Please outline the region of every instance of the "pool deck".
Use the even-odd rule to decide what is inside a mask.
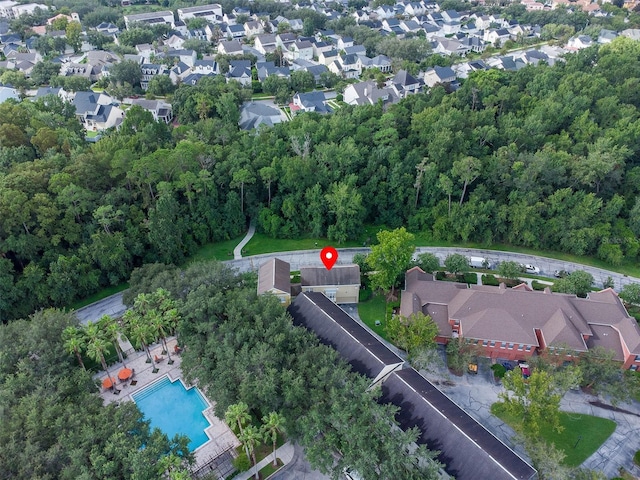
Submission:
[[[172,381],[180,378],[187,387],[191,386],[183,379],[181,367],[181,356],[171,353],[173,364],[169,365],[167,355],[162,355],[162,345],[155,344],[150,347],[151,357],[163,358],[161,362],[157,363],[158,372],[153,374],[153,365],[147,362],[146,353],[136,351],[130,354],[125,360],[126,367],[134,369],[133,386],[129,381],[123,382],[117,380],[116,387],[121,392],[115,395],[112,390],[101,388],[100,395],[106,405],[116,402],[118,404],[127,401],[132,401],[131,395],[137,392],[161,378],[168,376]],[[203,413],[211,425],[205,431],[210,440],[195,451],[195,466],[204,464],[231,448],[239,447],[240,443],[235,435],[224,422],[216,417],[213,411],[214,403],[206,397],[206,393],[201,390],[210,406]],[[109,366],[109,371],[113,379],[117,379],[117,374],[124,366],[120,363]],[[100,372],[93,377],[101,383],[107,377],[106,372]],[[173,352],[177,340],[172,337],[168,342],[169,352]]]

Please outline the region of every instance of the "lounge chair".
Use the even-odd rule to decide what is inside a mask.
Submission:
[[[181,354],[181,353],[183,349],[177,345],[176,346],[175,344],[174,349],[175,354]]]
[[[156,363],[159,363],[163,361],[164,359],[164,357],[158,357],[156,354],[154,359]]]

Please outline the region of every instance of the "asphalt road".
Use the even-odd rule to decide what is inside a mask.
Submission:
[[[468,256],[484,257],[494,265],[502,261],[515,261],[522,264],[531,264],[539,268],[541,276],[553,277],[554,270],[565,270],[569,272],[577,270],[583,270],[593,275],[595,281],[594,286],[600,289],[609,276],[613,279],[615,290],[619,291],[623,285],[630,283],[640,283],[640,279],[597,268],[550,258],[525,254],[490,250],[449,247],[417,247],[417,254],[427,252],[435,254],[443,263],[445,258],[452,253],[458,253]],[[292,270],[298,270],[303,266],[317,266],[321,264],[319,255],[321,249],[314,250],[283,252],[266,254],[247,257],[223,262],[239,272],[256,271],[263,262],[275,257],[290,263]],[[75,313],[83,324],[90,320],[95,321],[105,314],[116,317],[122,315],[126,309],[122,302],[121,292],[79,310]],[[338,249],[339,256],[337,265],[352,263],[353,256],[358,253],[370,253],[370,248],[351,248],[347,249]]]

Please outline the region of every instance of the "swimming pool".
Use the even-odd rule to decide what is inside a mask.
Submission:
[[[202,411],[210,406],[196,387],[186,389],[181,380],[171,381],[167,376],[131,395],[132,398],[147,420],[150,420],[151,426],[159,429],[171,439],[176,434],[183,434],[190,438],[189,449],[194,451],[209,440],[204,430],[210,426]]]

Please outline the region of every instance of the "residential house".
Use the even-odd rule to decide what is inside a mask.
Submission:
[[[174,28],[175,24],[174,14],[170,11],[159,11],[157,12],[149,12],[145,13],[124,15],[125,24],[127,29],[131,28],[136,24],[150,26],[164,24],[168,25]]]
[[[405,15],[409,16],[413,16],[422,15],[426,13],[427,9],[426,5],[422,2],[404,2],[404,11]]]
[[[451,83],[456,80],[456,75],[451,67],[445,67],[435,66],[435,67],[427,69],[424,74],[424,82],[427,86],[431,88],[437,84]]]
[[[243,25],[229,24],[226,28],[225,32],[228,38],[234,39],[241,38],[245,36],[245,32],[244,27]]]
[[[297,296],[293,303],[289,306],[288,311],[292,318],[294,325],[304,327],[316,334],[321,342],[334,348],[351,364],[354,371],[371,379],[370,387],[376,386],[393,372],[402,368],[404,361],[364,327],[349,316],[346,312],[320,292],[304,292]]]
[[[343,77],[347,79],[356,78],[360,76],[362,72],[360,68],[359,59],[357,55],[351,54],[347,54],[339,56],[338,61],[340,68],[340,72]]]
[[[320,40],[312,39],[311,42],[313,46],[313,57],[319,58],[321,52],[326,52],[334,50],[334,44]]]
[[[339,37],[337,41],[337,49],[340,50],[345,50],[350,47],[354,47],[354,43],[353,38],[345,36],[343,37]]]
[[[239,124],[241,129],[249,130],[260,127],[262,125],[269,127],[287,120],[284,114],[280,109],[262,103],[252,102],[244,104],[241,110]]]
[[[250,37],[260,35],[264,33],[264,27],[261,22],[262,21],[249,21],[244,24],[244,30],[245,36]]]
[[[338,60],[339,56],[337,50],[333,49],[324,51],[320,51],[318,55],[318,62],[327,66]],[[340,71],[334,73],[340,74]]]
[[[322,114],[331,113],[333,110],[327,103],[326,97],[324,92],[316,91],[305,93],[296,93],[293,97],[292,103],[290,105],[291,112],[314,112]]]
[[[256,68],[258,76],[258,80],[262,82],[268,77],[274,75],[283,78],[289,78],[291,72],[288,67],[276,67],[274,62],[271,61],[267,62],[256,62]]]
[[[367,81],[349,85],[345,88],[343,96],[345,103],[352,105],[374,105],[381,101],[385,105],[387,104],[396,103],[400,98],[394,89],[388,87],[378,88],[376,82],[372,81]]]
[[[363,55],[358,55],[359,67],[361,71],[368,69],[374,68],[379,70],[384,73],[390,73],[392,68],[392,63],[390,58],[384,55],[379,55],[373,58],[369,58]]]
[[[277,258],[272,258],[260,266],[258,273],[258,282],[257,291],[258,295],[269,293],[278,297],[281,303],[286,307],[291,304],[291,287],[290,264]]]
[[[206,57],[200,60],[196,60],[194,64],[191,68],[192,73],[197,73],[202,74],[206,76],[211,75],[215,75],[219,74],[219,65],[212,57]]]
[[[169,124],[173,120],[172,105],[162,100],[150,100],[140,98],[132,100],[132,105],[137,105],[152,114],[155,121]]]
[[[263,34],[256,36],[254,42],[254,46],[258,51],[264,55],[275,51],[277,46],[276,43],[276,34]]]
[[[438,53],[442,55],[453,56],[465,56],[471,49],[470,47],[457,40],[449,38],[443,37],[437,37],[433,39],[435,45],[433,49],[434,53]]]
[[[328,270],[324,267],[300,267],[300,275],[302,292],[321,292],[333,302],[341,304],[358,303],[359,298],[360,280],[360,269],[358,265],[335,265],[332,269]]]
[[[486,45],[484,41],[478,37],[474,37],[466,36],[460,40],[462,46],[475,53],[482,53],[486,49]]]
[[[77,92],[72,103],[76,110],[76,116],[87,130],[100,131],[119,126],[124,116],[124,111],[113,104],[113,99],[105,93],[98,93],[89,91]]]
[[[18,92],[15,88],[8,86],[0,86],[0,103],[4,103],[6,101],[11,99],[16,101],[20,101],[20,96]]]
[[[285,55],[288,60],[292,61],[298,59],[309,60],[313,60],[313,46],[311,42],[307,40],[300,40],[298,39],[291,45]]]
[[[90,65],[85,63],[66,62],[61,65],[61,68],[59,74],[61,76],[79,76],[85,78],[90,79],[92,69]]]
[[[485,30],[483,37],[484,41],[493,45],[503,45],[507,40],[511,39],[511,35],[506,28],[497,29],[493,28],[491,29]]]
[[[582,49],[587,48],[593,45],[593,41],[590,36],[584,35],[577,35],[579,36],[571,37],[568,41],[565,47],[568,51],[574,51]]]
[[[363,46],[365,45],[352,45],[354,46],[347,47],[342,50],[346,54],[354,54],[359,56],[361,55],[366,56],[366,47]]]
[[[287,20],[291,29],[292,30],[298,32],[302,31],[304,28],[304,24],[302,19],[298,18],[296,19],[291,19]]]
[[[177,11],[178,18],[183,22],[188,23],[188,20],[202,18],[211,23],[221,22],[223,14],[222,7],[220,4],[209,4],[207,5],[196,6],[190,7],[178,8]]]
[[[101,78],[103,74],[103,70],[108,68],[111,65],[119,62],[120,60],[118,56],[111,52],[100,50],[95,50],[86,53],[86,63],[91,67],[90,74],[90,80],[95,82]]]
[[[219,41],[217,49],[218,53],[224,55],[242,55],[243,53],[242,47],[241,43],[237,40],[231,40],[227,41]]]
[[[321,85],[322,81],[322,76],[324,72],[329,72],[328,68],[324,65],[310,65],[304,68],[304,69],[310,73],[314,76],[314,80],[316,85]]]
[[[109,22],[103,22],[101,23],[95,27],[95,30],[106,35],[113,35],[119,33],[119,28],[115,25]]]
[[[149,83],[155,76],[167,74],[167,68],[164,64],[160,64],[145,63],[140,66],[142,71],[141,84],[142,89],[146,91],[148,87]]]
[[[442,478],[454,477],[458,480],[490,479],[495,480],[532,480],[538,477],[535,470],[415,370],[407,365],[377,337],[323,295],[317,292],[301,293],[287,309],[295,325],[304,327],[316,334],[321,342],[335,349],[351,366],[355,372],[368,378],[371,382],[369,388],[381,385],[382,396],[378,401],[382,404],[393,404],[399,409],[396,415],[400,428],[406,430],[417,427],[419,431],[417,442],[438,453],[437,459],[444,465],[439,473]]]
[[[281,33],[276,35],[276,45],[284,51],[288,50],[298,39],[297,35],[292,33]]]
[[[230,60],[229,70],[227,74],[227,81],[236,81],[244,85],[251,85],[252,78],[251,67],[251,60]]]
[[[419,93],[422,89],[424,83],[414,77],[405,70],[400,70],[394,77],[393,79],[388,82],[390,86],[394,88],[400,98],[405,98],[407,95]]]
[[[374,12],[378,19],[382,20],[385,19],[389,19],[395,16],[395,12],[393,8],[391,6],[387,5],[380,5]]]
[[[64,101],[70,101],[72,96],[61,87],[52,87],[39,87],[33,99],[37,99],[42,98],[48,95],[54,95]]]
[[[179,35],[173,34],[163,42],[165,47],[169,49],[178,50],[182,49],[183,46],[186,40],[186,39]]]
[[[178,50],[170,50],[165,53],[166,57],[172,58],[176,59],[176,61],[184,63],[190,66],[190,67],[194,66],[197,59],[197,53],[193,50],[176,49]]]
[[[611,43],[618,35],[618,33],[614,31],[606,29],[601,29],[601,30],[598,37],[598,43],[602,44]]]
[[[416,267],[406,272],[400,314],[407,317],[413,313],[420,312],[430,315],[438,327],[437,342],[444,343],[455,337],[461,337],[475,345],[488,357],[515,360],[525,360],[541,350],[566,348],[579,353],[600,346],[612,351],[623,368],[637,370],[640,366],[640,328],[635,320],[629,316],[617,295],[611,288],[590,293],[588,298],[579,298],[573,295],[553,293],[548,288],[543,292],[534,291],[525,284],[509,289],[504,286],[494,287],[473,285],[469,288],[435,280],[433,276]]]

